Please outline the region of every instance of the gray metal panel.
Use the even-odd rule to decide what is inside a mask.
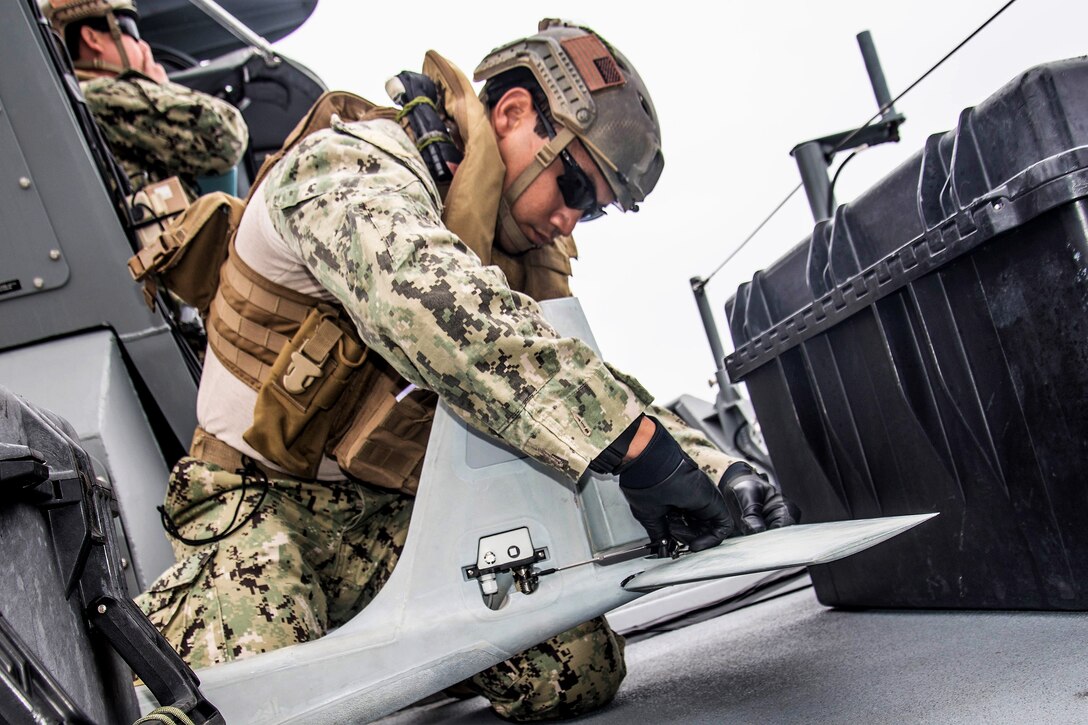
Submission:
[[[486,468],[501,463],[527,458],[526,455],[509,446],[504,445],[485,434],[474,429],[470,429],[466,454],[466,464],[471,468]]]
[[[141,591],[175,561],[155,508],[164,500],[168,471],[122,361],[115,338],[105,330],[0,353],[0,383],[29,402],[52,411],[69,421],[87,450],[94,458],[98,473],[106,475],[117,498],[137,585]]]
[[[23,158],[25,168],[0,167],[0,196],[4,196],[3,208],[29,202],[28,190],[20,188],[19,178],[27,177],[46,214],[25,216],[21,226],[0,225],[0,282],[8,278],[15,250],[23,248],[17,237],[45,240],[54,234],[70,272],[67,284],[54,288],[47,284],[42,292],[13,298],[0,293],[0,349],[105,325],[113,327],[168,420],[181,446],[187,447],[195,422],[195,384],[163,320],[148,310],[138,288],[128,275],[126,263],[132,252],[92,158],[32,14],[36,3],[26,0],[0,2],[0,43],[6,71],[0,73],[0,106],[11,133],[0,134],[0,143],[17,145],[0,150],[0,158]]]
[[[581,508],[593,553],[597,554],[647,539],[645,531],[632,516],[628,505],[618,486],[618,480],[610,476],[602,476],[587,472],[580,481],[578,503]],[[541,306],[549,322],[560,334],[579,339],[595,351],[598,355],[602,355],[579,301],[575,297],[542,302]]]
[[[5,247],[0,252],[3,263],[0,273],[0,298],[8,299],[61,286],[68,280],[69,272],[59,243],[50,225],[36,187],[31,181],[30,173],[18,144],[8,116],[0,104],[0,167],[3,177],[0,181],[6,188],[4,193],[0,193],[0,229],[21,230],[19,234],[11,235],[5,239]]]
[[[579,502],[586,524],[593,553],[597,554],[646,538],[645,532],[629,513],[629,508],[614,478],[587,473],[579,484]],[[579,339],[600,355],[600,351],[579,302],[575,297],[545,301],[541,305],[550,324],[562,335]],[[482,468],[520,459],[528,460],[524,454],[497,440],[470,429],[466,463],[471,468]]]
[[[700,398],[687,394],[683,394],[667,407],[675,413],[690,426],[698,430],[708,437],[713,443],[723,450],[728,451],[735,451],[735,442],[727,438],[723,431],[714,405]]]
[[[647,539],[646,532],[630,513],[630,508],[618,485],[618,479],[611,477],[587,474],[582,480],[578,502],[582,510],[594,555]]]

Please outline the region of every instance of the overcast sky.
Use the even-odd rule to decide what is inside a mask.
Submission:
[[[436,49],[469,74],[491,47],[534,32],[540,17],[564,17],[590,26],[623,51],[646,80],[661,120],[666,167],[657,187],[638,214],[617,214],[579,226],[575,234],[581,254],[573,282],[606,358],[635,375],[664,403],[685,392],[712,400],[715,391],[707,386],[715,368],[687,280],[711,273],[800,180],[788,151],[799,142],[858,126],[877,110],[854,35],[863,29],[872,31],[892,95],[896,96],[1005,3],[998,0],[915,0],[895,3],[866,0],[695,3],[683,0],[668,2],[429,2],[372,3],[353,0],[322,0],[303,28],[276,44],[280,51],[314,70],[330,88],[346,89],[385,103],[384,80],[402,69],[419,70],[425,50]],[[1019,0],[896,106],[907,118],[900,143],[866,150],[847,165],[835,189],[840,204],[858,195],[922,146],[927,135],[953,127],[962,108],[977,104],[1023,70],[1040,63],[1084,54],[1088,28],[1088,4],[1080,0]],[[810,233],[813,222],[802,191],[707,287],[727,350],[732,346],[722,318],[724,301],[757,270],[767,266]]]

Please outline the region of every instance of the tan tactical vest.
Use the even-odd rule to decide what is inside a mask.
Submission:
[[[219,285],[207,311],[207,342],[227,369],[258,393],[252,425],[242,438],[263,456],[294,475],[313,478],[324,456],[332,456],[346,473],[379,486],[411,492],[417,488],[437,396],[425,390],[398,395],[408,385],[382,358],[369,354],[343,309],[273,283],[254,271],[239,258],[232,245],[220,271]],[[266,160],[251,188],[255,190],[275,163],[298,142],[318,130],[329,127],[334,114],[346,121],[395,117],[395,109],[380,108],[350,93],[326,93],[290,134],[280,152]]]
[[[218,358],[235,376],[259,393],[252,426],[242,438],[266,458],[296,476],[313,478],[324,455],[332,456],[348,474],[380,486],[410,492],[417,488],[436,400],[434,393],[418,390],[403,394],[407,384],[379,355],[370,355],[342,309],[273,283],[245,265],[230,245],[211,300],[205,292],[198,307],[206,316],[208,343]],[[473,93],[467,77],[433,50],[426,55],[423,70],[440,88],[443,112],[462,144],[465,157],[444,195],[443,222],[488,264],[499,265],[513,287],[539,300],[569,296],[570,259],[576,255],[573,240],[565,236],[556,245],[512,257],[494,246],[499,204],[505,172],[485,108]],[[382,108],[349,93],[325,93],[288,137],[281,151],[265,161],[251,188],[256,189],[274,163],[303,138],[330,125],[333,114],[346,121],[396,117],[396,109]],[[238,219],[231,216],[231,237]],[[145,259],[155,255],[145,249]]]

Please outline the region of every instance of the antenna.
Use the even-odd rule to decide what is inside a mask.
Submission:
[[[871,34],[867,29],[856,36],[880,112],[879,122],[848,131],[822,137],[798,144],[791,152],[797,164],[815,222],[830,218],[830,211],[834,206],[833,189],[829,179],[827,169],[837,152],[845,150],[899,141],[898,127],[906,118],[895,110]]]
[[[270,43],[224,9],[214,0],[190,0],[191,3],[201,9],[224,29],[243,42],[254,48],[269,66],[277,65],[280,61],[275,51]]]
[[[870,80],[878,106],[882,111],[882,119],[888,120],[895,115],[893,103],[882,69],[870,31],[866,30],[861,32],[856,36]]]

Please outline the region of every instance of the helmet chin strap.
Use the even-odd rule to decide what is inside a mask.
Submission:
[[[124,46],[122,39],[123,34],[118,23],[114,11],[107,13],[107,20],[111,36],[118,51],[121,59],[123,68],[126,70],[133,69]]]
[[[81,60],[73,62],[73,67],[78,70],[82,70],[100,72],[106,72],[112,74],[119,75],[129,69],[128,68],[111,63],[106,62],[99,58],[89,60]]]
[[[561,127],[555,137],[549,140],[536,154],[526,169],[522,171],[503,195],[499,205],[499,215],[500,225],[498,240],[503,250],[513,254],[521,254],[538,247],[530,241],[518,226],[512,215],[512,208],[515,202],[536,179],[577,136],[569,129]]]
[[[73,67],[81,70],[98,71],[119,74],[132,69],[133,67],[124,46],[122,39],[123,34],[113,12],[107,12],[106,17],[110,35],[118,51],[119,56],[122,62],[120,66],[104,61],[100,58],[95,58],[87,61],[81,60],[73,63]]]

